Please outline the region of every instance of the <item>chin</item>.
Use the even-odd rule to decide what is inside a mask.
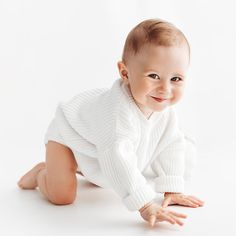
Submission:
[[[164,107],[149,107],[151,111],[152,109],[152,112],[159,112],[165,110],[167,106],[162,106]]]
[[[157,108],[153,111],[155,112],[160,112],[165,110],[168,106],[165,107],[159,108]]]

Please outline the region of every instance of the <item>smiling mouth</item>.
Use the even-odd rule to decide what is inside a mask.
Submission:
[[[162,102],[168,99],[154,97],[151,96],[155,101]]]

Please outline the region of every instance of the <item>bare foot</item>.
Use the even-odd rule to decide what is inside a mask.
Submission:
[[[17,183],[20,188],[25,189],[35,189],[37,186],[37,179],[36,181],[37,175],[40,170],[45,168],[45,162],[40,162],[42,163],[39,163],[35,166],[23,176],[21,178]]]

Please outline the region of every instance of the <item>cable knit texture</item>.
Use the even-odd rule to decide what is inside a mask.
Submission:
[[[175,111],[173,107],[169,107],[160,112],[154,112],[148,120],[136,104],[128,87],[122,81],[122,79],[116,79],[110,88],[91,89],[78,94],[68,101],[59,103],[57,107],[55,118],[60,133],[66,145],[72,149],[83,172],[85,177],[90,181],[101,186],[110,186],[120,197],[127,208],[131,211],[138,210],[156,197],[156,192],[183,192],[184,188],[185,139],[183,134],[178,127],[178,122]],[[155,190],[149,185],[143,173],[150,166],[155,174]],[[91,167],[94,164],[95,168]]]

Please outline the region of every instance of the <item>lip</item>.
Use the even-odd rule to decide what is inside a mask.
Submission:
[[[163,102],[164,101],[168,99],[166,98],[160,98],[151,96],[153,99],[159,102]]]

